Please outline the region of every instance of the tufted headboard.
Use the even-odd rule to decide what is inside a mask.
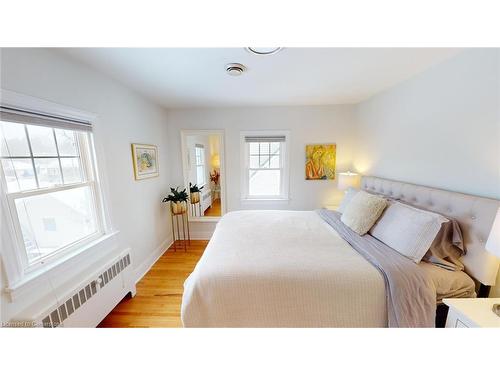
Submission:
[[[476,196],[422,186],[375,177],[362,177],[361,189],[373,193],[387,196],[418,207],[439,213],[457,220],[461,228],[465,245],[467,252],[462,259],[467,273],[478,281],[485,285],[495,285],[499,264],[499,260],[487,252],[484,247],[493,223],[500,201]]]

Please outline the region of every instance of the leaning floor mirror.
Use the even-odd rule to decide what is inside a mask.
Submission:
[[[225,212],[225,188],[224,153],[224,132],[220,130],[181,130],[182,153],[183,171],[184,181],[186,189],[189,194],[188,207],[188,215],[190,221],[217,221]]]

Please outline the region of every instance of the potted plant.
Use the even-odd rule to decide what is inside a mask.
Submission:
[[[190,190],[190,200],[192,204],[195,204],[199,202],[200,200],[200,191],[202,191],[198,188],[197,184],[193,185],[190,183],[189,182]]]
[[[188,199],[188,195],[187,194],[186,189],[181,190],[178,186],[177,188],[170,188],[171,192],[167,197],[163,199],[163,202],[171,202],[171,208],[172,214],[176,215],[185,213],[187,209],[186,203]]]

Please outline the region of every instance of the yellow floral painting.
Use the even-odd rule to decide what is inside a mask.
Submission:
[[[336,144],[322,144],[318,145],[306,145],[306,162],[305,166],[306,180],[331,180],[335,179],[336,151]]]

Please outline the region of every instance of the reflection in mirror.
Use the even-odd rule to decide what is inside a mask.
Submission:
[[[216,218],[222,216],[224,207],[223,200],[223,190],[221,187],[223,182],[223,175],[221,165],[221,160],[223,160],[223,136],[221,132],[211,131],[182,131],[184,159],[184,179],[187,187],[190,193],[189,200],[189,214],[190,218],[199,219]]]

